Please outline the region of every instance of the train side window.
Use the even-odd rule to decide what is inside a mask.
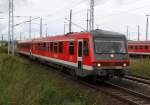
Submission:
[[[146,46],[145,44],[144,49],[147,50],[148,48],[147,44]]]
[[[45,43],[43,43],[42,50],[47,50],[48,48],[47,49],[47,44]]]
[[[131,46],[130,49],[133,49],[133,46]]]
[[[53,52],[53,42],[50,42],[50,52]]]
[[[58,53],[58,43],[56,41],[54,44],[54,53]]]
[[[140,49],[143,49],[143,46],[141,44]]]
[[[47,51],[45,50],[47,50],[47,46],[46,43],[40,43],[39,46],[39,50]]]
[[[136,46],[136,49],[139,49],[139,46]]]
[[[133,46],[133,49],[135,49],[135,46]]]
[[[37,42],[35,45],[35,49],[38,50],[39,50],[39,44]]]
[[[69,42],[69,53],[70,55],[74,55],[74,42]]]
[[[63,53],[63,42],[59,42],[59,53]]]
[[[84,42],[84,56],[88,56],[89,55],[88,42],[86,39]]]
[[[38,43],[38,50],[40,50],[41,43]]]

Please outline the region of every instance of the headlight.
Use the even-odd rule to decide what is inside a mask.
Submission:
[[[124,67],[128,66],[126,65],[128,64],[123,64]]]
[[[99,63],[96,65],[99,67],[101,67],[101,64]]]
[[[111,54],[110,57],[113,58],[116,56],[113,54]]]

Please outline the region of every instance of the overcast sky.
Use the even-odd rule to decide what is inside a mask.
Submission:
[[[126,27],[129,26],[129,28],[130,38],[136,40],[137,36],[137,29],[138,23],[140,26],[141,40],[145,40],[146,20],[145,14],[150,14],[150,0],[95,0],[95,28],[100,27],[98,28],[102,29],[118,32],[125,34],[126,34]],[[85,28],[86,28],[86,19],[87,9],[89,8],[90,4],[90,0],[14,0],[15,2],[15,10],[14,15],[17,16],[30,16],[34,17],[39,16],[43,17],[43,24],[47,24],[48,26],[48,34],[51,35],[59,34],[63,34],[64,26],[64,22],[68,23],[65,19],[65,18],[69,18],[69,10],[72,9],[73,11],[73,22]],[[22,32],[22,34],[26,37],[24,38],[28,38],[28,23],[22,25],[15,28],[15,37],[19,39],[19,33]],[[0,14],[0,18],[8,18],[8,0],[0,0],[0,12],[4,12],[4,14]],[[39,20],[37,20],[32,22],[32,37],[38,37],[39,35]],[[0,29],[1,33],[7,34],[7,30],[8,20],[6,19],[0,19]],[[18,18],[16,19],[15,20],[15,24],[28,20],[28,18]],[[74,32],[78,31],[82,31],[83,30],[75,26],[73,26],[73,30]],[[45,34],[45,26],[43,26],[43,34]],[[66,31],[68,31],[68,24],[66,27]],[[149,40],[150,38],[150,33],[149,35]]]

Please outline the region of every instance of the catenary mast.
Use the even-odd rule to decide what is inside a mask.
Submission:
[[[91,0],[90,3],[90,24],[89,25],[90,31],[93,30],[94,30],[94,0]]]
[[[10,55],[10,49],[12,53],[12,55],[14,55],[15,51],[15,47],[14,43],[15,45],[14,40],[14,0],[9,0],[9,17],[8,30],[8,55]]]

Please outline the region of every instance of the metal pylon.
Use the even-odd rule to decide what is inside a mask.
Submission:
[[[14,40],[14,6],[13,2],[15,2],[13,0],[9,0],[9,19],[8,32],[8,55],[10,55],[10,50],[12,54],[13,56],[15,51]]]
[[[94,0],[91,0],[90,5],[90,21],[89,26],[90,30],[94,30]]]

